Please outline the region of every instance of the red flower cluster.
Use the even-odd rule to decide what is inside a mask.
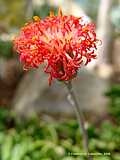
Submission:
[[[97,42],[94,24],[90,23],[83,23],[84,18],[82,17],[76,18],[78,17],[70,16],[63,16],[61,11],[59,8],[58,12],[58,16],[54,16],[54,14],[51,10],[50,15],[50,16],[45,18],[44,20],[39,20],[41,19],[37,16],[33,17],[34,21],[27,24],[22,28],[19,36],[14,39],[14,43],[16,51],[20,54],[20,60],[24,65],[24,69],[34,68],[32,67],[38,68],[41,63],[45,62],[48,64],[45,68],[45,72],[50,74],[49,83],[50,83],[53,78],[59,79],[57,80],[67,81],[71,79],[76,76],[78,69],[82,66],[80,65],[84,62],[85,65],[92,60],[96,58],[96,54],[93,52],[95,51]]]

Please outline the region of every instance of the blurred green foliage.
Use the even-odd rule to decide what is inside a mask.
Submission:
[[[42,7],[36,6],[33,11],[33,16],[40,16],[42,18],[47,17],[45,16],[49,15],[50,7],[49,8],[48,4],[43,4],[45,5],[40,6]]]
[[[0,39],[0,58],[1,56],[7,58],[11,58],[13,55],[13,50],[12,41],[4,41]]]
[[[41,5],[37,5],[33,7],[33,16],[39,16],[44,19],[47,15],[48,17],[50,13],[50,11],[52,8],[55,14],[56,15],[57,15],[58,9],[57,7],[53,6],[51,6],[49,5],[47,0],[44,0],[44,4],[40,6]]]
[[[3,29],[7,31],[10,27],[12,27],[21,26],[25,21],[25,1],[23,0],[0,0],[0,28],[3,27],[5,28]]]
[[[85,156],[70,156],[69,153],[84,153],[82,146],[82,137],[79,131],[78,125],[75,120],[64,121],[60,122],[52,121],[50,122],[41,120],[35,116],[33,118],[26,120],[18,120],[15,114],[1,107],[0,112],[0,160],[86,160]],[[101,123],[99,127],[94,127],[96,126],[88,124],[88,133],[90,141],[89,146],[91,153],[111,153],[107,156],[94,156],[94,160],[120,160],[120,126],[114,123],[109,120],[106,120]],[[118,114],[114,114],[114,110],[112,109],[113,105],[115,108],[120,106],[116,101],[120,94],[120,86],[114,86],[107,94],[111,99],[111,107],[110,107],[112,115],[118,118],[119,116]],[[120,114],[120,109],[119,112]]]
[[[120,84],[115,84],[117,85],[113,85],[106,94],[106,96],[110,97],[110,107],[109,111],[111,115],[115,117],[117,119],[117,123],[118,121],[120,125]]]

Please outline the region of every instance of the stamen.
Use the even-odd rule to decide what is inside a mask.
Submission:
[[[62,11],[60,7],[58,9],[58,16],[62,17]]]
[[[36,16],[33,16],[33,20],[36,21],[40,21],[40,17]]]
[[[50,17],[54,17],[54,12],[51,8],[50,15]]]

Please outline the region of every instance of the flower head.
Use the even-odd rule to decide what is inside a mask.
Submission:
[[[33,17],[34,20],[25,25],[21,30],[19,36],[14,39],[14,45],[16,50],[19,54],[20,56],[20,60],[24,65],[24,69],[37,68],[41,63],[46,62],[47,64],[44,70],[45,72],[50,74],[49,83],[51,83],[52,78],[55,78],[59,80],[66,81],[70,80],[77,75],[77,72],[83,63],[86,65],[93,59],[97,58],[96,57],[95,51],[97,42],[98,41],[96,38],[95,27],[93,23],[83,23],[84,19],[84,17],[80,17],[78,18],[71,15],[69,16],[64,16],[63,17],[62,12],[59,8],[58,13],[58,14],[59,15],[55,16],[53,11],[50,12],[50,16],[45,18],[46,19],[42,20],[38,17],[37,16]]]

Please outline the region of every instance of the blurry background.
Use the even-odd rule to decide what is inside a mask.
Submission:
[[[43,18],[49,15],[50,8],[54,8],[55,13],[57,14],[57,9],[60,5],[63,11],[63,14],[79,16],[85,16],[85,21],[93,21],[96,25],[97,37],[102,40],[102,44],[97,51],[98,59],[93,61],[85,68],[83,68],[79,71],[78,76],[73,82],[76,95],[80,103],[80,107],[85,113],[90,141],[90,146],[91,152],[110,152],[112,156],[107,156],[97,157],[97,160],[120,160],[120,97],[120,0],[41,0],[0,0],[0,160],[48,160],[55,159],[70,160],[80,158],[78,157],[71,157],[66,154],[68,152],[82,152],[82,148],[79,147],[81,140],[81,135],[79,135],[78,127],[72,107],[69,104],[66,99],[67,95],[66,89],[62,83],[56,81],[55,80],[51,86],[48,85],[48,76],[43,73],[42,66],[36,70],[32,70],[28,72],[24,72],[20,63],[18,55],[14,52],[12,41],[13,37],[18,33],[20,28],[35,15],[37,15]],[[31,147],[27,147],[29,142]],[[21,118],[25,119],[23,123]],[[36,117],[36,112],[39,118]]]

